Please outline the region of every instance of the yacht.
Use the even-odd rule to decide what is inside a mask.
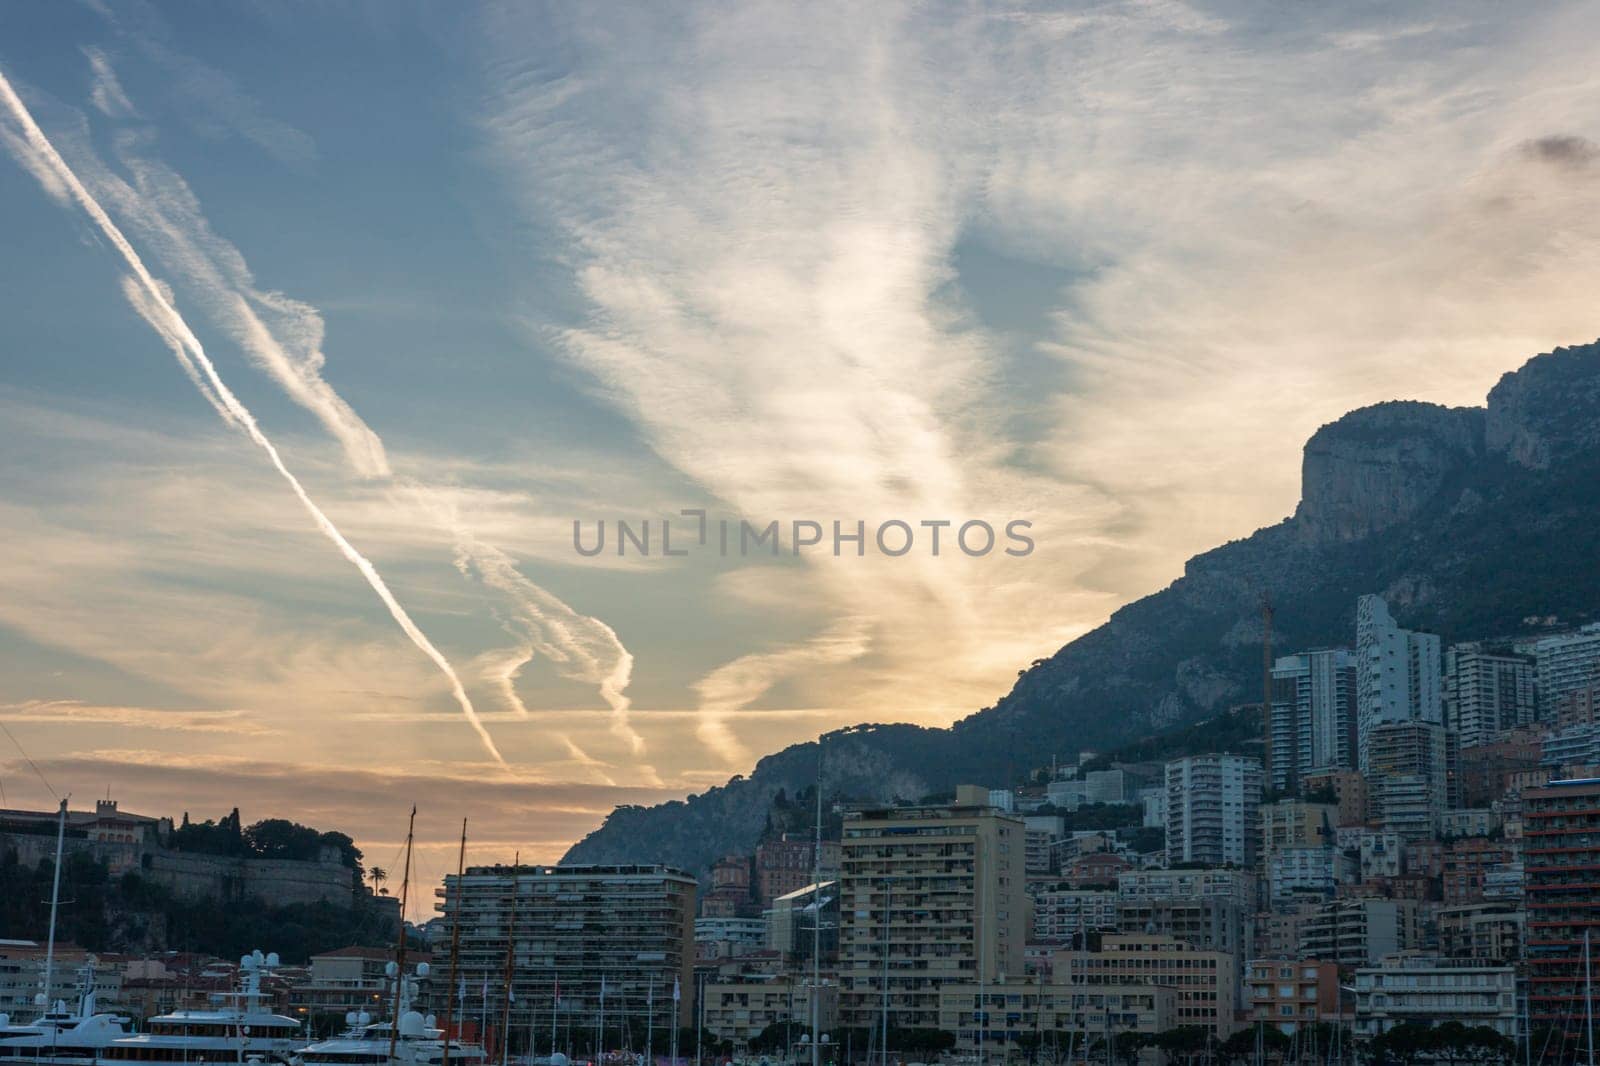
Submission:
[[[295,1050],[304,1044],[299,1020],[270,1012],[262,1002],[268,997],[261,990],[262,976],[278,966],[278,955],[255,952],[240,959],[240,990],[213,996],[216,1009],[176,1011],[150,1019],[145,1032],[114,1039],[105,1049],[100,1063],[235,1063],[292,1064]]]
[[[0,1063],[51,1063],[57,1066],[94,1066],[102,1053],[115,1039],[128,1035],[127,1020],[112,1013],[97,1011],[92,966],[86,965],[83,970],[78,1003],[75,1010],[69,1009],[64,1001],[59,1000],[31,1023],[13,1025],[7,1015],[0,1013]],[[42,992],[37,998],[43,1000]]]
[[[300,1066],[443,1066],[446,1036],[432,1015],[426,1016],[411,1008],[417,997],[418,982],[429,975],[428,963],[419,963],[415,972],[400,982],[396,1003],[399,1025],[397,1034],[392,1021],[374,1021],[367,1012],[346,1014],[347,1030],[339,1036],[312,1044],[299,1050],[295,1056]],[[481,1047],[449,1039],[449,1062],[463,1066],[486,1066],[486,1055]],[[400,972],[397,963],[389,962],[386,975],[394,982]]]

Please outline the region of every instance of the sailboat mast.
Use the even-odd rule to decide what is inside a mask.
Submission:
[[[396,972],[394,980],[393,1005],[391,1015],[391,1034],[389,1056],[391,1062],[395,1057],[401,1018],[400,1008],[405,977],[404,969],[406,958],[406,914],[412,858],[416,809],[415,804],[411,809],[405,848],[405,857],[400,902],[400,911],[396,955]]]
[[[451,946],[443,1018],[443,1042],[441,1066],[449,1066],[451,1047],[452,1002],[454,998],[458,980],[458,968],[462,913],[462,898],[464,887],[464,857],[467,827],[467,819],[463,818],[458,861],[455,906],[452,924]]]
[[[43,1005],[45,1014],[50,1010],[53,973],[53,960],[59,902],[61,870],[63,855],[65,825],[67,814],[67,798],[60,800],[58,816],[58,830],[55,854],[49,926],[44,974]]]
[[[517,913],[520,861],[520,850],[514,854],[511,885],[511,896],[507,934],[507,947],[504,974],[505,991],[501,1031],[501,1064],[506,1066],[509,1055],[511,1008],[514,996],[513,986],[514,972],[515,925]]]
[[[1584,935],[1584,957],[1586,1024],[1589,1065],[1595,1066],[1595,1054],[1592,975],[1591,964],[1591,939],[1590,930],[1586,929]]]
[[[819,735],[816,792],[816,812],[812,875],[813,909],[813,950],[812,985],[810,992],[811,1038],[811,1066],[820,1066],[820,1011],[819,1002],[821,993],[820,968],[821,925],[823,917],[823,910],[820,883],[820,859],[823,833],[822,814],[823,810],[822,801],[823,736]]]

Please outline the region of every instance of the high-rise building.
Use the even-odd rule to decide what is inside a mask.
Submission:
[[[1310,651],[1279,658],[1272,669],[1273,703],[1271,716],[1272,736],[1271,787],[1277,791],[1293,790],[1300,779],[1313,769],[1354,766],[1356,754],[1355,671],[1353,658],[1346,648]]]
[[[1167,811],[1166,844],[1169,863],[1202,863],[1213,866],[1250,866],[1255,861],[1258,839],[1258,813],[1262,791],[1262,772],[1260,760],[1246,756],[1210,754],[1185,757],[1166,764]]]
[[[1357,602],[1356,690],[1358,767],[1365,772],[1369,770],[1370,735],[1374,729],[1385,724],[1417,720],[1442,725],[1443,717],[1439,636],[1403,629],[1395,623],[1382,596],[1364,595]]]
[[[1376,814],[1382,823],[1408,840],[1427,839],[1437,834],[1440,821],[1451,800],[1452,735],[1440,725],[1418,720],[1383,723],[1373,729],[1368,739],[1369,775],[1375,783]]]
[[[1490,650],[1479,642],[1451,645],[1444,654],[1444,698],[1445,724],[1459,735],[1462,747],[1474,747],[1494,741],[1512,730],[1533,723],[1536,713],[1534,660],[1526,656]]]
[[[1545,719],[1554,718],[1561,699],[1566,693],[1589,686],[1600,685],[1600,622],[1582,627],[1579,631],[1540,639],[1533,646],[1536,668],[1540,717]]]
[[[842,1021],[844,1025],[870,1027],[883,1016],[885,990],[891,1028],[936,1028],[940,1023],[939,989],[944,982],[995,983],[1022,978],[1029,917],[1025,863],[1025,831],[1022,819],[988,806],[986,791],[962,785],[953,805],[862,809],[846,813],[843,826],[840,967]]]
[[[1523,856],[1527,904],[1526,948],[1530,977],[1529,1011],[1533,1028],[1548,1025],[1577,1032],[1585,1019],[1585,944],[1600,926],[1600,816],[1600,779],[1555,780],[1543,787],[1523,790]]]
[[[695,878],[680,870],[660,865],[577,865],[569,866],[471,866],[462,878],[450,873],[437,893],[444,944],[450,942],[456,922],[460,922],[459,982],[471,989],[488,988],[492,997],[504,997],[508,949],[513,962],[511,1033],[527,1033],[530,1026],[547,1027],[558,1005],[561,1025],[592,1028],[600,1016],[602,989],[607,1023],[644,1025],[649,1003],[656,1028],[690,1024],[693,1005]],[[434,1000],[455,993],[448,975],[440,970],[433,984]],[[682,995],[675,1008],[672,992],[676,981]]]

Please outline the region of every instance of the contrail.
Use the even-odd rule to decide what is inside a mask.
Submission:
[[[23,143],[7,138],[13,149],[25,152],[24,164],[38,177],[47,192],[75,200],[124,258],[133,275],[124,289],[136,294],[135,307],[168,343],[204,395],[264,451],[321,530],[364,577],[408,637],[433,662],[449,681],[454,697],[489,754],[502,766],[508,765],[475,710],[451,664],[417,626],[391,592],[373,565],[349,542],[307,493],[244,405],[227,388],[196,337],[172,303],[165,289],[150,273],[129,242],[45,136],[4,75],[0,71],[0,98],[22,131]]]
[[[456,539],[457,567],[464,573],[475,572],[483,583],[510,596],[521,608],[526,625],[524,635],[536,649],[554,663],[560,675],[596,685],[611,711],[611,733],[627,744],[636,758],[645,752],[645,741],[631,723],[631,701],[626,695],[634,660],[610,626],[598,619],[583,615],[521,574],[510,557],[500,549],[479,540],[450,515],[445,519]]]
[[[599,619],[582,614],[522,575],[509,555],[475,537],[440,491],[409,479],[394,479],[381,438],[320,375],[326,360],[322,347],[326,329],[315,307],[279,293],[259,290],[241,251],[211,229],[197,199],[181,176],[160,163],[139,157],[125,142],[119,156],[135,180],[132,186],[108,174],[98,179],[97,196],[147,232],[146,250],[161,256],[202,293],[205,305],[237,344],[299,404],[316,416],[343,447],[348,462],[363,477],[391,479],[437,517],[453,536],[458,570],[515,601],[516,617],[502,620],[502,626],[522,643],[505,654],[518,657],[528,648],[548,659],[561,676],[597,686],[611,713],[611,730],[637,758],[645,750],[644,740],[630,723],[630,701],[625,694],[634,660],[613,629]],[[507,673],[500,658],[489,677],[521,717],[531,717],[515,692],[516,668]],[[600,766],[567,737],[561,737],[584,762]]]

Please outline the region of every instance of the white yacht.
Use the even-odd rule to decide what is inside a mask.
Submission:
[[[305,1043],[299,1020],[270,1012],[263,1004],[266,996],[261,990],[262,977],[278,965],[278,956],[257,951],[240,959],[240,991],[215,995],[216,1009],[176,1011],[150,1019],[145,1032],[112,1040],[103,1053],[101,1063],[292,1063],[294,1051]]]
[[[446,1036],[432,1015],[426,1016],[411,1008],[417,997],[418,982],[429,975],[428,963],[422,963],[401,982],[396,1004],[400,1021],[397,1034],[391,1021],[376,1021],[366,1012],[346,1014],[347,1030],[339,1036],[312,1044],[299,1050],[295,1056],[300,1066],[443,1066]],[[449,1039],[449,1063],[463,1066],[486,1066],[486,1055],[481,1047]],[[390,961],[387,970],[391,983],[398,975],[398,964]]]
[[[13,1025],[7,1015],[0,1013],[0,1063],[51,1063],[57,1066],[94,1066],[102,1053],[115,1039],[128,1035],[127,1020],[111,1013],[97,1011],[92,966],[85,966],[77,1008],[72,1010],[60,999],[31,1023]]]

